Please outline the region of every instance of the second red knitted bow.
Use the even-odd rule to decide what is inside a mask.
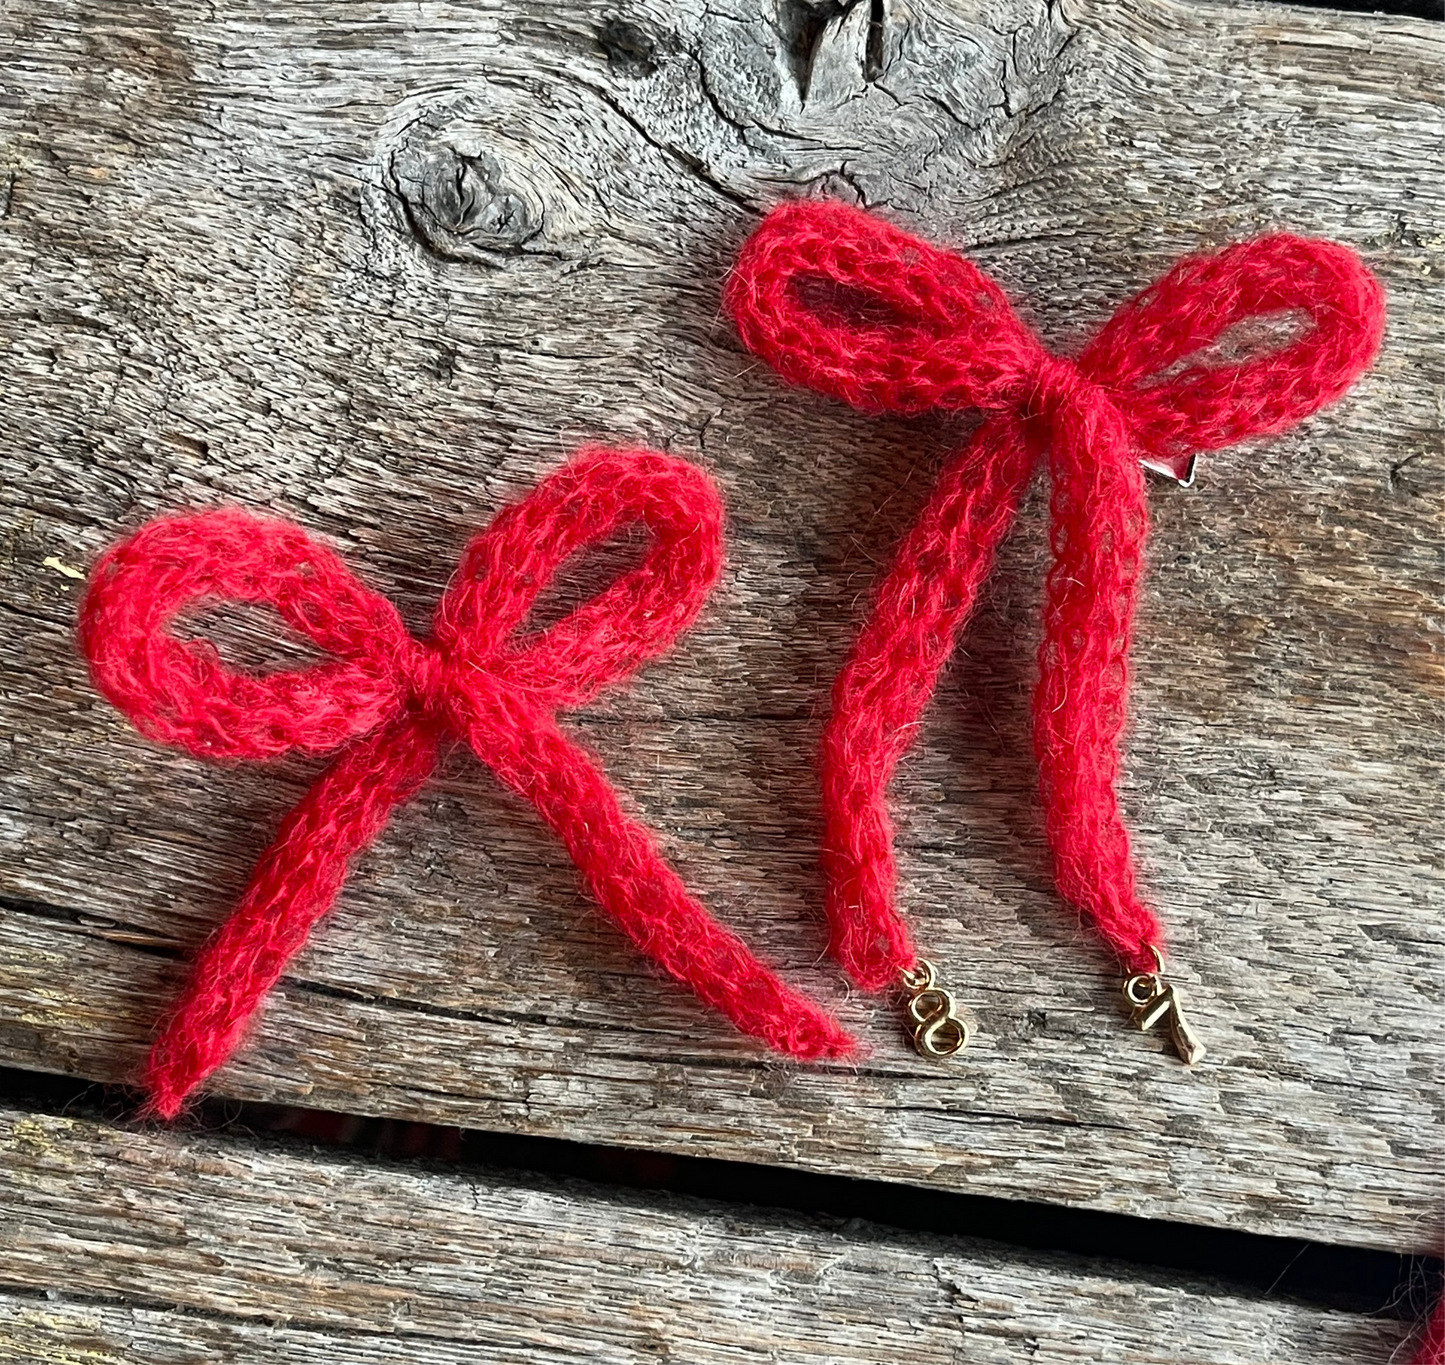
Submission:
[[[722,568],[722,506],[707,476],[683,461],[644,451],[591,451],[550,477],[471,542],[425,640],[413,639],[393,605],[358,581],[337,556],[294,526],[233,510],[163,518],[108,551],[95,566],[81,618],[80,639],[99,690],[148,736],[214,759],[265,759],[291,752],[342,752],[290,814],[258,864],[236,912],[199,955],[179,1004],[152,1051],[145,1078],[154,1109],[169,1118],[189,1092],[233,1052],[252,1013],[341,891],[350,860],[379,836],[395,806],[411,797],[433,770],[444,738],[462,737],[505,786],[532,804],[564,842],[593,894],[641,949],[743,1029],[781,1051],[805,1058],[845,1054],[853,1041],[825,1012],[782,982],[690,895],[639,822],[627,815],[595,759],[557,727],[555,711],[580,706],[666,649],[694,621]],[[264,603],[333,658],[319,666],[258,676],[230,671],[207,641],[182,640],[169,629],[179,612],[207,598]],[[642,562],[559,622],[538,633],[516,634],[541,591],[571,555],[640,520],[653,543]]]
[[[1002,290],[977,267],[860,211],[833,203],[797,202],[776,209],[746,243],[726,297],[744,343],[787,378],[873,412],[981,409],[987,418],[961,456],[949,463],[876,594],[871,614],[836,683],[822,750],[827,900],[834,954],[861,985],[876,990],[897,981],[935,1007],[941,995],[895,907],[895,867],[886,789],[1015,514],[1037,458],[1046,450],[1051,479],[1051,566],[1034,714],[1035,744],[1059,890],[1088,917],[1131,972],[1136,1022],[1181,1021],[1162,976],[1160,922],[1137,894],[1132,857],[1115,790],[1127,703],[1129,646],[1148,524],[1141,459],[1176,469],[1198,452],[1284,429],[1341,396],[1374,358],[1384,325],[1383,291],[1352,251],[1327,242],[1277,234],[1188,259],[1116,312],[1075,363],[1051,356],[1014,312]],[[1207,366],[1196,357],[1238,322],[1280,311],[1305,315],[1309,328],[1284,348],[1244,363]],[[942,1051],[967,1041],[955,1027]]]

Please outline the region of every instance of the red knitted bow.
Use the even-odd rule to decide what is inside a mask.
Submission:
[[[294,526],[232,510],[162,518],[108,551],[96,566],[81,616],[80,639],[98,689],[148,736],[214,759],[265,759],[293,751],[343,751],[285,820],[275,841],[262,856],[237,910],[201,953],[173,1017],[153,1049],[144,1078],[155,1109],[169,1118],[188,1093],[235,1050],[248,1019],[341,890],[350,860],[379,836],[395,806],[412,796],[433,769],[444,737],[460,736],[509,789],[528,800],[564,842],[593,894],[643,950],[743,1029],[782,1051],[807,1058],[846,1053],[852,1041],[822,1010],[783,983],[692,898],[639,823],[625,814],[596,760],[559,730],[553,712],[581,705],[668,648],[696,618],[722,567],[722,506],[707,476],[684,462],[645,451],[590,451],[546,480],[472,541],[437,611],[430,639],[414,639],[393,605],[358,581],[337,556]],[[266,603],[334,659],[319,666],[258,676],[231,671],[208,642],[181,640],[168,630],[175,617],[199,598]],[[654,540],[642,563],[540,634],[516,634],[538,595],[570,555],[639,520]]]
[[[1052,481],[1052,550],[1035,714],[1036,748],[1058,885],[1134,972],[1155,973],[1160,924],[1137,896],[1129,843],[1115,793],[1128,684],[1127,658],[1148,521],[1140,459],[1177,466],[1195,453],[1286,428],[1343,394],[1376,354],[1385,317],[1382,290],[1353,252],[1327,242],[1277,234],[1188,259],[1116,312],[1075,363],[1052,356],[1017,317],[1002,290],[973,264],[844,205],[807,202],[778,207],[748,241],[728,285],[727,301],[744,343],[790,381],[839,397],[865,411],[916,414],[931,409],[981,409],[987,417],[965,452],[946,467],[920,519],[906,537],[837,683],[822,751],[827,899],[834,953],[860,984],[876,989],[917,968],[917,955],[894,905],[895,869],[885,791],[1023,495],[1037,453],[1047,448]],[[1208,366],[1192,358],[1246,318],[1282,311],[1303,312],[1313,326],[1285,348],[1242,364]]]

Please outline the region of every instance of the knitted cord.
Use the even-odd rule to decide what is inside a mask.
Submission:
[[[644,826],[625,812],[596,759],[557,726],[554,712],[584,703],[665,651],[693,623],[722,569],[722,507],[715,489],[700,469],[652,452],[593,450],[550,477],[473,540],[437,610],[430,639],[411,638],[394,606],[359,582],[337,556],[294,526],[232,509],[158,519],[106,552],[93,571],[78,631],[97,688],[147,736],[215,760],[267,759],[292,751],[340,753],[289,815],[259,862],[234,914],[205,946],[144,1070],[152,1110],[172,1118],[195,1087],[234,1053],[255,1010],[340,893],[352,861],[381,834],[393,810],[425,783],[448,736],[463,737],[508,789],[527,800],[565,843],[591,893],[641,949],[739,1027],[781,1052],[803,1058],[846,1055],[854,1042],[824,1010],[782,982],[688,893]],[[263,602],[332,658],[318,666],[257,676],[229,670],[212,644],[171,633],[176,615],[199,601]],[[518,633],[539,594],[571,555],[640,520],[653,540],[641,564],[543,632]]]
[[[1152,971],[1163,930],[1136,890],[1133,859],[1116,792],[1129,683],[1128,657],[1148,527],[1141,459],[1177,469],[1197,452],[1283,430],[1341,396],[1373,360],[1384,328],[1381,286],[1351,251],[1332,243],[1277,234],[1181,261],[1162,279],[1118,310],[1075,363],[1053,357],[1014,312],[1004,292],[977,267],[856,209],[833,203],[794,202],[775,209],[744,246],[725,296],[743,343],[785,378],[876,414],[980,409],[986,417],[965,451],[947,464],[919,520],[906,536],[835,686],[821,753],[825,822],[823,858],[832,952],[861,986],[879,990],[917,967],[918,956],[898,910],[887,788],[1015,516],[1039,451],[1048,452],[1052,552],[1034,714],[1035,745],[1057,884],[1131,971]],[[1312,325],[1288,346],[1242,364],[1208,365],[1198,355],[1239,322],[1279,311],[1304,313]]]

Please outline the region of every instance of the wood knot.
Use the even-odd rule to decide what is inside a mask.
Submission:
[[[434,253],[446,259],[496,264],[499,256],[517,254],[542,231],[542,206],[521,188],[509,182],[500,160],[475,142],[451,137],[420,125],[391,155],[387,171],[413,234]]]
[[[611,67],[628,76],[639,78],[653,75],[657,69],[656,44],[650,35],[634,23],[614,16],[606,19],[598,33],[598,43],[605,54]]]

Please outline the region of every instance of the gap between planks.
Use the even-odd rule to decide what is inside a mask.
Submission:
[[[8,1360],[55,1362],[84,1343],[88,1360],[392,1361],[424,1350],[432,1362],[485,1358],[522,1365],[559,1361],[812,1361],[862,1365],[903,1357],[924,1365],[1016,1361],[1021,1349],[1038,1365],[1088,1358],[1158,1365],[1376,1365],[1390,1360],[1408,1334],[1408,1324],[1232,1292],[1222,1284],[1092,1260],[1020,1252],[976,1239],[791,1215],[772,1210],[475,1168],[463,1171],[316,1151],[267,1139],[114,1127],[92,1118],[27,1112],[0,1107],[0,1340]]]

